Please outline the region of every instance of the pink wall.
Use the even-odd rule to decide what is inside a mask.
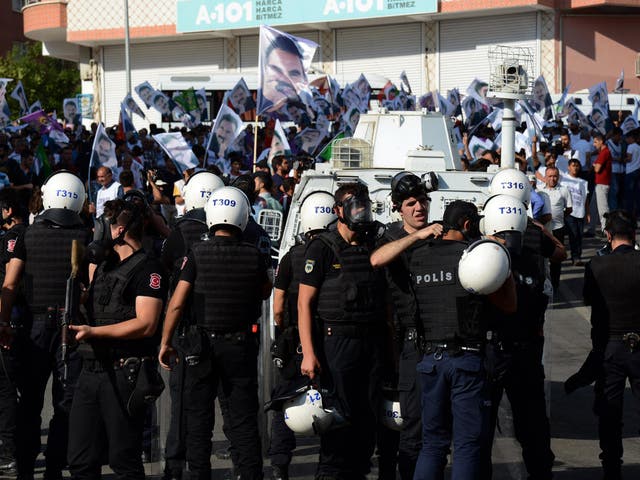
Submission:
[[[625,88],[630,89],[630,93],[640,94],[640,79],[635,76],[635,62],[637,53],[640,52],[640,16],[620,16],[591,15],[587,16],[562,16],[562,34],[564,41],[562,58],[564,58],[563,71],[563,88],[570,82],[572,91],[586,88],[605,80],[610,92],[613,88],[622,68],[625,73]]]
[[[0,56],[4,56],[12,47],[14,42],[21,42],[26,40],[23,33],[23,29],[22,14],[14,12],[12,9],[12,0],[0,0]]]

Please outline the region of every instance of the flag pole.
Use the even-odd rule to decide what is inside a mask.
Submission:
[[[260,115],[256,114],[254,126],[254,143],[253,156],[253,160],[252,171],[255,172],[256,168],[257,150],[258,128],[258,124],[259,116]]]

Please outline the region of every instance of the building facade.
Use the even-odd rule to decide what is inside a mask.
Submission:
[[[10,51],[15,44],[24,42],[26,39],[24,35],[21,9],[23,5],[23,0],[0,0],[0,29],[0,56],[3,56]]]
[[[640,37],[636,33],[640,18],[640,0],[321,0],[310,2],[289,0],[129,0],[130,61],[132,86],[147,80],[158,89],[170,91],[193,87],[213,92],[230,89],[241,76],[253,90],[257,84],[258,50],[258,25],[262,23],[313,40],[319,45],[312,67],[312,75],[331,74],[342,84],[355,80],[363,72],[374,87],[381,87],[389,78],[396,83],[402,70],[406,72],[415,93],[466,87],[474,78],[489,79],[488,48],[497,44],[530,48],[534,56],[532,77],[543,74],[551,91],[557,93],[570,83],[572,92],[605,80],[611,90],[621,70],[625,71],[625,86],[633,93],[640,93]],[[94,93],[96,118],[111,124],[117,121],[120,102],[126,93],[124,0],[97,2],[93,0],[42,0],[27,4],[23,10],[25,35],[44,43],[44,49],[51,55],[80,62],[84,93]],[[160,121],[150,111],[149,122]]]

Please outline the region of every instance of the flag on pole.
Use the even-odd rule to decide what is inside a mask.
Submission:
[[[278,155],[291,156],[291,149],[287,138],[284,130],[281,125],[280,120],[276,120],[273,137],[272,138],[271,147],[268,156],[268,163],[271,164],[272,159]]]
[[[35,175],[39,175],[42,173],[42,178],[48,178],[52,172],[52,168],[50,164],[46,150],[44,146],[45,138],[43,137],[38,144],[34,152],[37,162],[33,162],[35,166],[37,164],[38,173],[37,171]]]
[[[15,99],[19,102],[20,108],[20,115],[28,114],[29,106],[23,86],[20,80],[17,85],[11,94],[11,97]]]
[[[297,37],[277,30],[267,26],[261,25],[259,34],[258,105],[257,111],[258,115],[274,112],[283,107],[289,98],[297,96],[300,91],[308,89],[308,80],[307,75],[318,44],[302,37]]]
[[[556,105],[556,114],[561,114],[564,108],[565,103],[571,86],[570,82],[563,91],[561,96],[559,100]]]
[[[156,141],[172,160],[181,174],[188,169],[196,168],[199,164],[198,160],[191,148],[187,143],[180,132],[174,132],[170,133],[162,133],[151,136]]]
[[[210,151],[214,154],[216,158],[225,158],[229,149],[237,137],[244,129],[244,124],[241,118],[225,103],[223,103],[215,120],[213,128],[211,132],[207,146],[207,150],[206,157],[208,161]]]
[[[412,90],[405,70],[403,70],[400,75],[401,85],[401,89],[404,89],[405,84],[406,86],[406,90],[408,94],[412,94]]]
[[[114,142],[110,139],[105,130],[103,125],[99,123],[95,134],[90,162],[90,169],[92,166],[99,167],[103,166],[109,168],[113,171],[117,166],[117,159],[115,150],[116,146]]]
[[[135,100],[131,95],[132,94],[127,94],[124,99],[122,103],[124,103],[127,109],[131,112],[139,116],[144,119],[145,115]]]

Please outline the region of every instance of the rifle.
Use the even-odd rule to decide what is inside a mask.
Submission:
[[[71,325],[76,318],[78,313],[80,291],[77,277],[80,265],[84,254],[84,249],[78,239],[72,240],[71,259],[71,272],[66,283],[65,306],[61,322],[61,359],[64,366],[63,381],[66,383],[68,367],[67,356],[69,345],[69,331],[68,326]]]

